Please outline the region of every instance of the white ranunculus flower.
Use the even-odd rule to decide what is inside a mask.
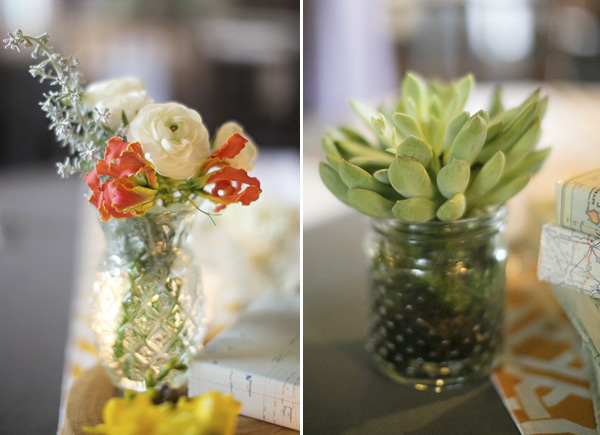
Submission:
[[[141,80],[131,77],[118,78],[90,83],[86,89],[84,95],[84,100],[88,107],[95,107],[101,110],[106,109],[110,112],[107,124],[114,132],[119,126],[122,119],[122,114],[124,111],[128,121],[132,120],[140,109],[147,104],[152,102],[146,93],[144,84]]]
[[[127,135],[128,140],[140,142],[147,158],[155,165],[156,170],[160,175],[176,179],[183,179],[193,176],[199,166],[210,154],[210,145],[208,132],[199,113],[178,103],[171,102],[162,104],[148,104],[141,109],[135,118],[131,121]]]
[[[238,133],[248,140],[244,149],[235,157],[229,161],[231,166],[238,169],[243,169],[247,172],[251,171],[254,167],[254,160],[258,153],[258,148],[254,142],[244,131],[243,127],[233,121],[229,121],[222,125],[216,132],[214,143],[215,148],[217,148],[224,144],[231,135]]]

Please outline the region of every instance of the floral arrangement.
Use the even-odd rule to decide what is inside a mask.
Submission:
[[[261,192],[259,180],[246,174],[253,168],[253,160],[257,153],[257,147],[247,136],[242,127],[234,122],[228,122],[218,129],[212,141],[199,113],[176,102],[157,104],[148,97],[142,82],[135,78],[120,78],[93,83],[84,89],[81,85],[81,76],[77,70],[79,62],[76,56],[67,57],[56,53],[49,45],[47,33],[37,37],[28,36],[18,29],[4,40],[7,48],[19,51],[23,48],[33,48],[32,57],[44,59],[30,68],[30,73],[42,82],[48,81],[57,89],[45,94],[41,107],[51,122],[50,127],[63,147],[68,149],[69,155],[64,162],[58,164],[58,173],[64,177],[80,172],[92,192],[89,202],[96,206],[103,221],[141,216],[154,207],[168,207],[173,204],[190,204],[204,213],[197,204],[197,200],[208,200],[216,205],[215,211],[221,210],[230,204],[237,203],[248,205],[259,198]]]
[[[146,391],[140,394],[130,390],[125,392],[125,398],[116,397],[109,400],[105,405],[103,411],[103,417],[104,423],[94,427],[84,427],[85,432],[108,435],[167,435],[171,434],[206,435],[211,434],[234,435],[237,424],[237,417],[241,407],[240,403],[234,400],[231,395],[223,395],[215,390],[190,399],[169,388],[164,384],[158,387],[158,383],[167,376],[170,371],[184,368],[171,359],[157,377],[153,377],[151,371],[147,375],[147,384],[151,387]]]
[[[418,223],[432,220],[452,221],[481,214],[505,202],[526,186],[532,175],[539,170],[551,149],[535,149],[541,134],[541,120],[545,114],[547,99],[541,98],[539,89],[517,107],[504,110],[500,91],[496,92],[489,111],[481,110],[471,115],[463,109],[474,84],[473,76],[468,75],[451,83],[428,81],[410,72],[403,81],[401,97],[394,108],[382,107],[374,110],[358,102],[350,103],[376,138],[374,142],[354,129],[342,127],[325,135],[321,144],[328,162],[320,164],[320,174],[324,183],[337,198],[364,214],[379,218],[395,218],[407,223]]]

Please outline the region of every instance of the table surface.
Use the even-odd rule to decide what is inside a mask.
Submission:
[[[375,371],[369,355],[364,349],[367,326],[366,262],[362,253],[362,238],[368,224],[368,219],[353,212],[321,225],[304,230],[303,336],[304,430],[306,434],[428,434],[464,435],[473,434],[520,434],[489,380],[477,386],[439,393],[418,391],[406,386],[394,384]]]

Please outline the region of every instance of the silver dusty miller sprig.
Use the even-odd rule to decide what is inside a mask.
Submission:
[[[80,84],[82,76],[77,70],[79,63],[77,56],[65,56],[54,52],[53,48],[49,46],[49,36],[45,33],[37,37],[25,35],[20,29],[12,33],[8,33],[9,38],[4,39],[5,47],[21,53],[21,48],[33,48],[31,55],[33,59],[44,58],[41,62],[30,67],[29,71],[34,78],[39,78],[40,83],[50,79],[50,85],[58,89],[43,94],[44,100],[39,104],[50,121],[49,128],[54,131],[56,137],[60,144],[68,149],[70,156],[63,162],[57,163],[58,173],[64,178],[79,172],[88,172],[104,154],[106,143],[112,133],[106,125],[108,114],[108,109],[102,111],[88,108],[83,100],[84,92]]]

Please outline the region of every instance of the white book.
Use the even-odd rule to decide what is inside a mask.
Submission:
[[[271,294],[257,300],[242,312],[235,323],[218,334],[195,358],[190,367],[189,396],[196,396],[215,389],[225,394],[232,394],[235,399],[243,404],[240,414],[294,429],[300,430],[301,385],[300,380],[300,301],[298,296]]]

